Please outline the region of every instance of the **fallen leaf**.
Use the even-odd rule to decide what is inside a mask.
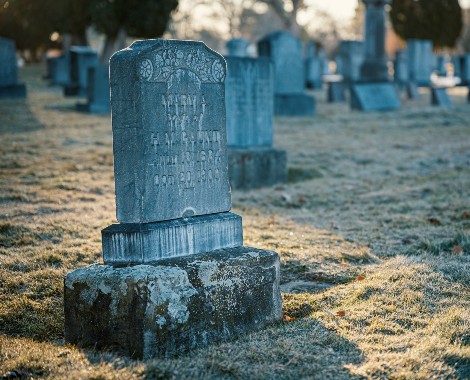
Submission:
[[[361,281],[365,279],[365,275],[362,274],[360,275],[356,278],[357,281]]]
[[[346,316],[346,312],[342,310],[336,312],[336,316],[341,317],[342,317]]]
[[[458,246],[454,246],[452,252],[454,254],[461,254],[463,252],[463,248],[461,246],[457,245]]]
[[[462,217],[463,219],[470,218],[470,212],[466,211],[465,210],[462,214]]]
[[[287,322],[292,322],[296,320],[296,318],[285,315],[287,316],[284,317],[284,321]]]
[[[430,224],[437,225],[442,225],[441,221],[438,219],[434,217],[430,217],[429,219],[428,217],[428,221]]]
[[[304,196],[299,196],[298,200],[299,204],[303,205],[304,204],[306,203],[306,200]]]

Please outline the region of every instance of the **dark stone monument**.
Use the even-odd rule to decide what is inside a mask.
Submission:
[[[77,110],[82,112],[97,113],[110,113],[110,95],[109,72],[109,66],[100,65],[95,67],[90,67],[88,70],[87,103],[77,103]]]
[[[136,358],[169,357],[257,330],[281,318],[282,308],[279,287],[279,257],[276,253],[243,246],[241,217],[230,212],[231,196],[227,167],[225,112],[225,88],[226,64],[223,58],[200,42],[150,40],[134,42],[130,47],[115,54],[110,60],[110,74],[117,216],[119,223],[102,230],[104,265],[92,265],[67,274],[64,281],[65,342],[100,349],[108,349]]]
[[[225,89],[227,114],[227,136],[229,168],[229,175],[232,188],[251,189],[286,182],[287,176],[286,152],[272,147],[273,133],[272,127],[273,113],[273,66],[271,61],[266,58],[257,58],[259,59],[227,57],[228,72]]]
[[[452,103],[447,93],[447,88],[443,87],[432,87],[431,90],[431,103],[433,106],[437,106],[445,108],[450,108],[452,107]]]
[[[17,82],[18,70],[17,66],[15,41],[0,37],[0,98],[22,98],[26,97],[26,88],[25,84]]]
[[[366,111],[380,111],[396,109],[400,107],[400,99],[396,88],[389,80],[387,64],[387,58],[385,50],[385,5],[389,4],[392,0],[363,0],[366,6],[365,29],[365,40],[364,45],[365,57],[360,69],[361,77],[360,83],[354,83],[351,88],[351,108]]]
[[[447,76],[447,72],[446,65],[447,61],[446,60],[446,56],[440,55],[436,57],[436,67],[435,69],[436,71],[439,76]]]
[[[313,115],[315,112],[315,97],[304,93],[304,70],[303,61],[302,44],[300,40],[288,32],[279,31],[268,35],[258,42],[258,53],[260,57],[268,57],[272,59],[274,66],[274,115],[299,116]]]
[[[340,42],[338,54],[336,58],[336,62],[337,66],[336,70],[336,74],[342,75],[344,81],[348,84],[355,82],[360,80],[360,67],[363,62],[364,58],[364,46],[363,42],[359,41],[349,40],[345,40]]]
[[[248,55],[247,50],[250,44],[249,40],[239,38],[236,38],[229,40],[226,45],[227,49],[227,56],[234,57],[247,57]]]
[[[70,83],[64,87],[64,96],[87,96],[88,74],[88,68],[98,66],[98,56],[96,52],[90,48],[85,46],[71,46],[69,53],[70,66],[69,67]]]
[[[432,72],[432,62],[433,58],[432,47],[432,41],[428,40],[410,39],[407,42],[409,77],[418,87],[430,87],[430,79]]]

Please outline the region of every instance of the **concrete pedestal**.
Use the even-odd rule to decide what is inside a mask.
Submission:
[[[276,94],[274,98],[274,114],[280,116],[309,116],[315,114],[316,104],[314,96],[300,93],[301,94]]]
[[[258,330],[281,318],[282,311],[279,284],[279,258],[278,253],[246,247],[239,247],[165,260],[153,265],[139,265],[121,268],[105,265],[92,265],[66,274],[64,283],[65,341],[79,346],[110,350],[139,359],[147,359],[155,357],[169,357],[211,344],[229,340],[241,335]]]
[[[26,96],[26,88],[25,84],[19,83],[20,84],[15,84],[3,86],[0,86],[0,98],[25,98]]]
[[[329,103],[344,102],[346,101],[346,86],[344,82],[328,82],[327,93],[327,100]]]
[[[285,151],[270,147],[234,148],[230,146],[228,150],[229,172],[231,187],[237,189],[250,189],[274,185],[274,184],[287,182],[287,155]]]

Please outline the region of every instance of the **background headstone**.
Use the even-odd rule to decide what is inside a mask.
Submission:
[[[97,53],[89,47],[81,46],[73,46],[70,48],[69,55],[70,83],[64,87],[64,95],[69,96],[87,96],[88,76],[88,68],[98,66],[99,62]]]
[[[392,84],[383,82],[381,83],[376,82],[374,83],[359,83],[354,85],[351,90],[351,106],[353,109],[357,109],[365,111],[381,111],[392,110],[400,108],[400,101],[396,90]]]
[[[432,41],[428,40],[410,39],[407,42],[408,59],[409,77],[418,87],[430,87],[430,79],[432,72],[433,64]]]
[[[0,37],[0,98],[21,98],[26,96],[26,86],[21,83],[17,83],[18,72],[16,56],[16,51],[15,42],[12,40]]]
[[[400,88],[405,88],[409,80],[409,74],[408,67],[407,54],[408,54],[406,50],[400,50],[395,52],[394,69],[394,80]]]
[[[251,43],[247,40],[239,38],[235,38],[237,39],[232,39],[228,41],[226,45],[227,49],[227,56],[236,57],[246,57],[249,55],[248,54],[247,50],[250,44]]]
[[[304,76],[303,53],[302,44],[300,40],[288,32],[281,31],[269,34],[258,42],[258,53],[260,57],[268,57],[272,59],[274,66],[274,111],[275,115],[313,115],[315,111],[315,98],[304,93],[305,80]]]
[[[337,68],[335,73],[343,76],[343,80],[347,83],[357,82],[360,78],[360,67],[363,62],[364,58],[364,46],[363,42],[359,41],[350,40],[340,41],[338,52],[336,59]]]
[[[93,113],[110,113],[110,95],[109,72],[109,66],[99,65],[88,69],[87,81],[88,79],[87,92],[87,103],[77,103],[77,108],[79,111]]]
[[[287,173],[286,152],[272,147],[273,135],[272,125],[273,117],[273,66],[271,60],[267,58],[260,58],[256,59],[227,57],[228,73],[226,81],[227,135],[229,167],[229,175],[232,188],[248,189],[271,185],[286,181]]]

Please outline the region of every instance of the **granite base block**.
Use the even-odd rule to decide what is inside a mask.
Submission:
[[[342,102],[346,102],[346,86],[344,82],[330,82],[328,83],[327,94],[327,101],[330,103]]]
[[[64,283],[65,341],[78,346],[109,350],[138,359],[147,359],[155,357],[170,357],[207,345],[230,340],[244,334],[258,330],[281,318],[282,308],[279,284],[279,257],[277,253],[248,247],[238,247],[208,253],[165,260],[153,265],[139,265],[121,268],[96,264],[67,273]]]
[[[314,95],[302,94],[276,94],[274,98],[274,114],[280,116],[309,116],[315,114],[316,107],[316,103]]]
[[[0,98],[25,98],[27,93],[25,84],[19,83],[20,84],[16,84],[4,86],[0,86]]]
[[[287,182],[287,156],[286,151],[270,147],[234,148],[229,146],[228,150],[229,170],[229,175],[231,187],[237,189],[250,189],[274,185],[274,184]]]
[[[102,230],[102,240],[103,256],[105,264],[117,265],[130,263],[134,264],[151,263],[161,259],[208,252],[219,249],[235,247],[243,245],[242,218],[238,215],[229,212],[151,223],[128,223],[114,224]]]
[[[110,113],[110,104],[91,103],[87,102],[88,103],[82,103],[78,102],[77,104],[76,102],[76,110],[80,112],[90,113],[95,114],[103,114]]]
[[[399,95],[397,90],[393,84],[388,82],[377,82],[375,83],[356,83],[351,86],[351,108],[363,111],[379,111],[394,110],[400,108],[401,105]]]

